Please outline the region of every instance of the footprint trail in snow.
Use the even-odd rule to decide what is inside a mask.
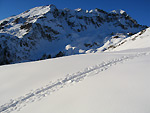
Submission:
[[[97,74],[103,71],[108,69],[110,67],[119,63],[121,63],[127,60],[129,60],[138,57],[150,54],[150,53],[137,53],[139,54],[134,54],[110,60],[110,61],[103,62],[97,65],[90,67],[86,68],[83,70],[76,73],[66,75],[64,78],[61,78],[55,81],[48,84],[47,85],[40,88],[32,91],[27,94],[16,99],[14,99],[10,100],[10,102],[3,104],[5,105],[0,106],[0,113],[9,113],[16,110],[18,111],[24,107],[29,103],[30,103],[41,100],[43,98],[60,89],[66,86],[68,86],[74,83],[80,82],[81,81],[87,77],[89,77]]]

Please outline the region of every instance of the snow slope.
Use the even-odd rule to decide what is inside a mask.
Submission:
[[[150,78],[149,73],[150,59],[150,55],[140,58],[132,60],[134,61],[129,61],[123,64],[118,65],[109,69],[109,70],[105,71],[87,79],[78,84],[73,85],[75,86],[68,87],[57,92],[42,100],[43,101],[36,102],[27,107],[20,112],[21,113],[27,113],[32,111],[32,113],[42,113],[40,112],[49,113],[51,112],[56,113],[110,113],[149,113],[150,111],[150,93],[149,89],[150,85],[149,80]]]
[[[150,28],[148,28],[136,34],[121,41],[117,44],[115,45],[113,45],[113,47],[108,49],[107,51],[118,51],[131,49],[146,48],[150,47]]]
[[[150,60],[150,48],[143,49],[131,50],[119,52],[114,52],[98,54],[99,53],[92,54],[71,56],[60,58],[28,63],[10,65],[2,66],[0,68],[0,104],[2,105],[0,108],[0,112],[4,113],[8,113],[10,112],[14,113],[18,112],[23,113],[47,113],[51,112],[56,113],[91,113],[95,112],[112,113],[122,113],[126,112],[131,113],[150,113],[149,105],[150,93],[148,89],[150,85],[149,81],[150,77],[148,73],[149,73]]]

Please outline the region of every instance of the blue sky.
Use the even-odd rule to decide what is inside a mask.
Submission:
[[[116,9],[122,9],[126,11],[131,17],[137,20],[139,24],[147,25],[150,26],[150,0],[112,0],[74,0],[0,0],[0,20],[1,20],[10,16],[19,14],[27,10],[37,6],[41,6],[45,5],[54,4],[59,9],[67,8],[74,9],[79,8],[88,9],[88,10],[97,8],[102,9],[109,12],[110,11]]]

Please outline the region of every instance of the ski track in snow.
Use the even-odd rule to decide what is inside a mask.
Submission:
[[[144,53],[139,53],[126,56],[125,56],[118,58],[113,59],[109,61],[103,62],[97,65],[90,67],[86,68],[82,71],[80,71],[76,73],[66,75],[64,78],[61,78],[55,81],[56,82],[51,82],[48,84],[47,85],[35,90],[33,90],[29,93],[16,99],[13,99],[1,106],[0,107],[0,113],[9,113],[16,110],[19,111],[28,104],[33,102],[38,101],[54,92],[61,89],[62,88],[81,81],[87,77],[95,75],[103,71],[108,69],[110,67],[119,63],[121,63],[128,60],[138,57],[148,55],[150,54],[150,52],[142,52]]]

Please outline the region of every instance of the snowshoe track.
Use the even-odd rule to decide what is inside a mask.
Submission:
[[[148,51],[147,53],[143,53],[133,54],[128,56],[124,56],[119,58],[113,59],[109,61],[103,62],[97,65],[90,67],[86,68],[82,71],[80,71],[76,73],[66,75],[64,78],[61,78],[55,81],[50,83],[45,86],[30,92],[30,93],[27,94],[16,99],[14,99],[10,100],[10,102],[3,104],[5,105],[0,106],[0,113],[9,113],[16,110],[19,111],[29,103],[31,103],[35,101],[38,101],[54,92],[64,87],[81,81],[87,77],[95,75],[103,71],[108,69],[110,67],[119,63],[121,63],[127,60],[129,60],[138,57],[148,55],[150,54]]]

